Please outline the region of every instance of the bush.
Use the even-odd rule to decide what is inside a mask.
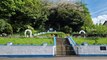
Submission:
[[[11,24],[7,23],[4,19],[0,19],[0,33],[4,33],[11,34],[13,33],[13,30]]]
[[[93,25],[89,27],[81,27],[85,30],[86,30],[88,34],[107,34],[107,27],[102,25]]]
[[[72,32],[72,28],[68,26],[65,26],[62,30],[63,32],[71,34]]]
[[[6,32],[8,34],[12,34],[13,32],[12,26],[8,23],[6,23],[4,32]]]

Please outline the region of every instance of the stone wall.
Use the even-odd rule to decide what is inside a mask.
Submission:
[[[55,47],[53,46],[0,46],[0,55],[53,55],[54,56],[55,55],[54,52]]]
[[[107,55],[107,46],[94,45],[90,46],[78,46],[77,50],[77,54],[80,55]]]

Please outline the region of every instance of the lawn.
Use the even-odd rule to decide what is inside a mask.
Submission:
[[[8,42],[11,42],[15,45],[42,45],[43,43],[47,43],[49,45],[53,45],[54,44],[53,41],[53,37],[52,39],[53,35],[58,35],[58,37],[64,37],[66,35],[62,32],[48,32],[50,33],[43,34],[36,36],[33,37],[35,38],[26,38],[22,37],[22,39],[19,34],[15,34],[11,37],[0,37],[0,44],[6,45]]]
[[[83,42],[87,42],[87,43],[92,45],[93,44],[96,42],[96,44],[107,44],[107,38],[83,38],[79,37],[77,38],[73,37],[73,40],[78,44],[82,44]]]
[[[4,45],[8,43],[8,42],[12,42],[14,45],[42,45],[43,43],[47,43],[49,45],[53,45],[54,43],[53,42],[53,38],[12,38],[0,37],[0,44],[3,44]],[[88,44],[92,44],[91,45],[95,43],[96,40],[98,42],[95,44],[107,44],[107,38],[85,38],[79,37],[77,38],[73,37],[73,39],[76,43],[80,45],[81,44],[84,42],[87,42]]]
[[[51,38],[10,38],[0,37],[0,44],[8,44],[6,43],[11,42],[15,45],[42,45],[43,43],[47,43],[48,45],[52,45],[53,43],[53,39]]]

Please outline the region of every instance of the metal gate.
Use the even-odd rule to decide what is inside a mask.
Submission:
[[[68,56],[75,55],[75,53],[72,46],[70,45],[69,41],[65,38],[57,38],[57,42],[56,51],[56,56]]]

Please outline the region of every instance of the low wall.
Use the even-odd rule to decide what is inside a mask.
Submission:
[[[97,56],[95,55],[101,56],[106,55],[107,57],[107,46],[99,46],[101,45],[97,46],[94,45],[90,46],[78,46],[77,50],[77,54],[80,55],[82,55],[87,56],[85,55],[90,56],[88,55],[93,56]]]
[[[1,57],[8,56],[54,56],[55,54],[54,55],[55,51],[54,53],[55,47],[53,46],[0,46],[0,55]]]

